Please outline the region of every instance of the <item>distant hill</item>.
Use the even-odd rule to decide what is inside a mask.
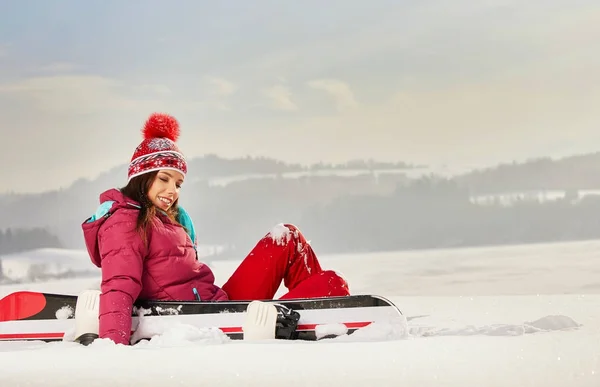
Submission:
[[[301,199],[311,204],[315,201],[325,201],[348,192],[370,193],[381,189],[365,181],[361,176],[368,176],[377,171],[412,171],[421,167],[407,163],[387,163],[355,160],[339,164],[315,164],[307,166],[286,163],[274,159],[259,157],[250,157],[227,159],[210,154],[203,157],[194,158],[189,160],[184,193],[181,202],[192,211],[207,204],[206,197],[215,200],[228,200],[239,203],[243,202],[245,196],[251,191],[258,195],[294,195],[294,192],[301,192],[296,187],[299,177],[309,178],[301,183],[305,191]],[[80,225],[97,207],[99,194],[109,188],[120,187],[125,183],[127,166],[124,164],[106,171],[94,179],[81,178],[75,181],[68,188],[33,194],[8,194],[0,195],[0,229],[43,227],[56,234],[67,248],[82,248]],[[342,175],[350,173],[350,178],[341,177],[335,181],[331,175]],[[390,193],[396,185],[392,181],[385,191]],[[306,181],[314,186],[306,190]]]
[[[559,159],[539,158],[520,163],[504,163],[492,168],[471,171],[454,178],[461,186],[469,188],[473,194],[486,194],[513,191],[560,190],[596,190],[600,188],[600,152],[589,154],[572,156]]]
[[[335,165],[317,164],[307,166],[285,163],[275,159],[249,157],[230,159],[209,155],[189,160],[189,174],[182,193],[181,204],[193,215],[202,243],[221,246],[227,251],[245,251],[276,223],[291,222],[318,234],[322,245],[329,251],[346,250],[354,246],[362,251],[381,248],[424,247],[537,240],[548,238],[574,238],[590,236],[591,218],[580,224],[582,207],[572,207],[570,199],[577,199],[579,190],[600,190],[600,152],[557,159],[543,158],[517,163],[505,163],[491,168],[476,170],[443,170],[403,162],[383,163],[372,160],[356,160]],[[45,228],[58,237],[65,248],[83,248],[80,224],[97,208],[99,194],[109,188],[122,186],[126,179],[126,164],[104,172],[95,179],[80,179],[64,189],[35,194],[0,194],[0,229],[15,228]],[[533,227],[527,230],[525,220],[515,224],[525,207],[517,214],[501,208],[483,209],[472,198],[477,196],[530,191],[549,191],[567,192],[566,200],[559,205],[539,207],[534,203],[527,203],[527,222]],[[566,229],[553,229],[544,234],[537,225],[544,224],[543,219],[567,219],[571,219]],[[333,227],[337,233],[347,230],[345,234],[323,241]],[[597,203],[586,201],[586,211],[594,210]],[[458,220],[464,223],[462,230],[457,227]]]

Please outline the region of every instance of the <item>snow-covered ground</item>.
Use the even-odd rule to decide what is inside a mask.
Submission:
[[[420,178],[424,176],[435,175],[445,177],[452,177],[472,171],[476,167],[467,165],[456,165],[452,166],[444,165],[439,166],[406,168],[362,169],[326,169],[328,168],[301,171],[295,172],[271,173],[245,174],[229,176],[222,176],[210,178],[207,183],[211,186],[224,186],[236,182],[259,179],[274,179],[278,178],[287,179],[295,179],[305,177],[326,177],[330,176],[343,177],[354,177],[364,175],[372,175],[376,178],[383,175],[396,174],[400,174],[412,179]]]
[[[96,276],[99,274],[99,269],[90,263],[90,259],[86,250],[61,249],[53,248],[43,248],[28,251],[4,255],[0,256],[0,284],[11,282],[46,282],[46,280]],[[223,251],[224,247],[215,245],[198,245],[197,248],[200,255],[208,257]]]
[[[470,197],[471,202],[481,205],[495,205],[499,204],[509,206],[522,201],[527,200],[545,202],[560,200],[567,198],[573,202],[578,201],[590,196],[596,196],[600,195],[600,190],[540,190],[538,191],[521,191],[497,193],[486,195],[474,195]]]
[[[457,386],[600,387],[600,241],[570,243],[331,256],[321,257],[323,266],[336,269],[346,276],[354,293],[376,293],[388,297],[398,305],[409,319],[407,326],[393,332],[384,326],[347,337],[317,342],[278,342],[252,343],[227,340],[213,333],[196,330],[176,329],[136,347],[121,347],[100,340],[88,347],[67,343],[0,343],[0,386],[171,386],[221,385],[226,386]],[[86,278],[0,286],[0,297],[14,290],[30,289],[76,293],[85,288],[97,287],[98,278]],[[212,264],[219,282],[223,282],[236,265],[236,261],[217,261]]]
[[[62,278],[76,276],[93,275],[98,273],[98,269],[91,265],[86,250],[71,250],[51,248],[35,250],[5,255],[0,257],[1,263],[0,267],[2,272],[0,278],[12,281],[26,281],[30,282],[48,279]]]

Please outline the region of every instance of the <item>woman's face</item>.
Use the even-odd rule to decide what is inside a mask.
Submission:
[[[169,209],[179,196],[179,191],[184,180],[183,175],[177,171],[164,169],[166,170],[160,170],[156,176],[147,194],[148,198],[154,206],[165,211]]]

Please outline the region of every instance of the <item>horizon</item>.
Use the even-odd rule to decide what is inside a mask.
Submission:
[[[386,161],[390,164],[397,163],[403,163],[408,164],[404,167],[407,171],[417,169],[425,169],[434,170],[441,167],[447,171],[461,171],[459,172],[450,173],[451,178],[459,175],[471,173],[477,171],[481,171],[493,169],[500,166],[517,165],[523,165],[541,160],[551,160],[555,162],[578,157],[589,157],[600,154],[600,150],[590,152],[569,154],[559,157],[545,156],[533,157],[522,160],[507,160],[498,162],[498,163],[470,168],[465,168],[464,166],[452,165],[439,166],[412,164],[410,162],[402,160],[393,161]],[[125,162],[106,169],[93,176],[80,176],[75,178],[63,186],[56,187],[43,190],[25,191],[12,190],[0,191],[0,199],[2,196],[21,195],[34,195],[55,192],[69,189],[76,181],[84,179],[91,183],[103,175],[110,173],[116,169],[126,167],[127,163]],[[312,163],[292,163],[278,159],[260,155],[245,155],[230,157],[225,157],[215,154],[203,154],[188,159],[188,162],[195,160],[213,156],[223,160],[242,160],[248,157],[255,159],[263,158],[276,162],[278,161],[283,162],[287,165],[297,164],[303,168],[309,168],[319,163],[319,161]],[[339,162],[340,163],[330,163],[334,166],[341,166],[349,162],[356,161],[365,161],[382,162],[381,160],[373,159],[353,159]],[[438,176],[444,175],[447,177],[449,175],[437,172]],[[310,169],[304,172],[311,173]],[[193,175],[193,170],[188,172]]]
[[[600,90],[592,86],[600,82],[600,51],[592,49],[600,38],[600,4],[591,0],[541,1],[492,0],[475,4],[467,0],[414,2],[374,1],[367,6],[357,0],[322,2],[308,0],[300,4],[258,0],[251,5],[237,2],[203,3],[183,0],[175,5],[149,0],[141,7],[136,3],[63,0],[58,3],[39,2],[32,14],[29,3],[0,3],[0,131],[5,148],[0,157],[2,165],[0,192],[42,192],[64,188],[81,178],[93,179],[100,174],[128,162],[141,137],[140,129],[152,111],[172,113],[181,124],[180,148],[189,159],[212,153],[224,158],[265,157],[298,164],[337,163],[358,159],[440,166],[481,168],[545,157],[557,158],[597,152],[600,139],[596,110],[600,102]]]

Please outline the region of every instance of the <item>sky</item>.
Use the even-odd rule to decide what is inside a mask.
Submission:
[[[480,166],[544,156],[557,157],[600,150],[600,49],[600,3],[594,0],[447,0],[312,0],[292,1],[260,0],[246,1],[70,0],[11,0],[0,2],[0,164],[0,192],[36,192],[63,187],[81,177],[91,178],[115,166],[127,163],[140,140],[143,123],[156,110],[174,115],[181,124],[180,148],[190,158],[210,153],[225,157],[266,156],[290,162],[343,162],[357,158],[452,166]]]

